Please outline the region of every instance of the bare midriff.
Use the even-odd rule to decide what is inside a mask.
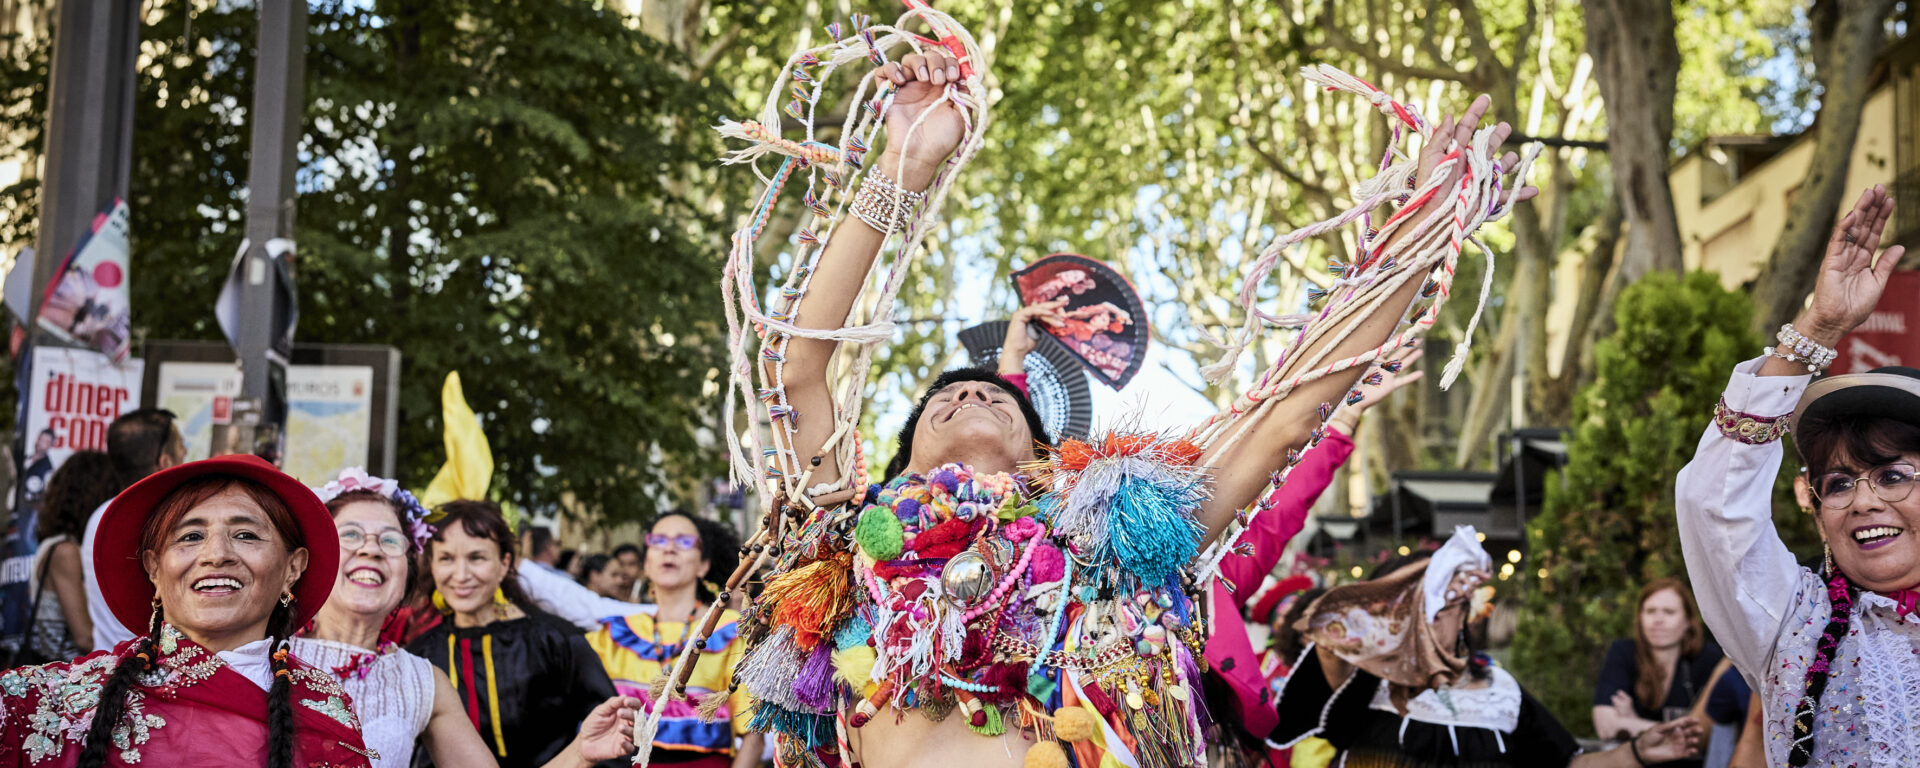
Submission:
[[[882,712],[862,728],[848,730],[848,739],[860,766],[895,768],[1022,768],[1026,752],[1033,743],[1020,735],[1017,727],[1000,736],[982,736],[970,729],[959,716],[951,716],[939,722],[929,720],[916,712],[909,712],[902,718],[893,710]]]

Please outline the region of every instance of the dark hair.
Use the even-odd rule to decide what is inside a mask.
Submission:
[[[598,573],[606,569],[609,564],[615,562],[611,555],[602,553],[596,553],[583,558],[581,570],[577,578],[577,582],[584,586],[588,585],[593,574]]]
[[[498,552],[507,565],[500,587],[507,599],[525,612],[532,613],[537,610],[518,582],[514,558],[514,548],[517,542],[499,507],[491,501],[457,500],[442,504],[436,511],[444,516],[436,523],[436,531],[429,541],[425,555],[430,561],[434,542],[443,542],[446,531],[457,524],[463,532],[472,537],[492,540],[498,548]],[[432,580],[429,572],[426,579]]]
[[[64,533],[78,540],[84,530],[91,513],[120,492],[119,475],[108,455],[99,451],[88,450],[74,453],[52,475],[46,488],[38,518],[39,535],[42,540]]]
[[[237,489],[258,505],[282,538],[289,552],[306,546],[303,534],[286,502],[256,481],[228,475],[208,475],[183,483],[157,502],[143,524],[140,553],[157,551],[166,531],[195,507],[230,489]],[[140,638],[133,652],[122,658],[99,691],[97,708],[76,767],[99,768],[105,765],[112,734],[124,715],[132,681],[148,673],[164,623],[164,607],[157,602],[146,634]],[[273,679],[268,694],[268,768],[292,768],[294,727],[287,656],[276,651],[272,656]],[[268,625],[269,635],[284,640],[295,631],[296,606],[275,603]]]
[[[609,554],[616,559],[623,554],[631,553],[639,557],[643,556],[642,548],[632,543],[625,543],[615,547]]]
[[[1819,419],[1796,425],[1796,446],[1801,452],[1810,480],[1823,474],[1839,470],[1842,461],[1852,461],[1864,469],[1898,460],[1904,453],[1920,453],[1920,427],[1897,420],[1856,415],[1829,419]]]
[[[687,520],[695,527],[699,536],[702,557],[710,564],[706,577],[696,582],[696,593],[700,602],[711,602],[718,595],[709,585],[719,586],[732,575],[738,566],[740,541],[738,536],[731,527],[719,522],[696,516],[684,510],[675,509],[658,515],[652,524],[656,525],[662,520],[673,517],[680,517]],[[644,549],[641,556],[644,564],[645,556]]]
[[[1704,635],[1695,599],[1687,585],[1676,578],[1661,578],[1650,582],[1642,588],[1636,601],[1633,638],[1635,648],[1636,674],[1634,697],[1639,704],[1650,709],[1659,709],[1668,692],[1662,688],[1662,682],[1670,682],[1656,660],[1655,650],[1646,637],[1644,627],[1639,615],[1645,604],[1653,595],[1672,590],[1680,597],[1686,617],[1687,628],[1681,641],[1680,658],[1691,658],[1698,655],[1702,646]]]
[[[1053,444],[1036,409],[1027,395],[1009,381],[995,373],[982,368],[969,367],[950,370],[943,373],[930,384],[908,416],[896,439],[896,451],[886,468],[882,483],[904,473],[911,459],[912,447],[917,425],[928,403],[935,395],[952,384],[964,382],[983,382],[993,384],[1012,396],[1025,418],[1031,436],[1037,446]]]
[[[166,409],[144,408],[123,414],[112,422],[107,431],[107,451],[120,474],[123,488],[159,470],[161,462],[168,450],[178,447],[180,440],[174,425],[176,415]]]
[[[1312,603],[1328,590],[1323,587],[1315,587],[1304,591],[1295,597],[1293,603],[1285,613],[1283,619],[1270,635],[1269,643],[1284,664],[1293,665],[1305,650],[1304,634],[1294,629],[1294,624],[1303,616]]]
[[[417,592],[419,584],[416,575],[418,564],[415,556],[421,553],[419,547],[414,543],[406,513],[394,500],[381,493],[371,490],[354,490],[344,492],[327,501],[325,505],[331,515],[337,518],[340,511],[354,502],[371,502],[381,504],[392,512],[401,534],[408,539],[407,555],[403,558],[405,565],[404,588],[398,605],[407,605]],[[348,560],[343,556],[340,564],[343,569],[348,567]]]
[[[559,554],[554,565],[558,569],[564,571],[570,571],[574,560],[578,553],[573,549],[562,549]]]
[[[530,559],[535,559],[555,542],[555,537],[551,529],[544,526],[530,526],[528,530],[529,542],[529,550],[525,555]]]

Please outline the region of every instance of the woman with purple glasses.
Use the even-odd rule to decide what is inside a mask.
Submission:
[[[681,653],[696,611],[714,599],[717,590],[713,577],[732,573],[738,564],[739,537],[726,526],[676,510],[658,517],[645,540],[642,567],[652,609],[626,616],[603,619],[601,628],[588,636],[588,641],[602,660],[619,693],[651,703],[651,684]],[[746,691],[732,693],[733,673],[741,650],[736,640],[738,614],[725,611],[688,679],[685,700],[670,700],[654,740],[653,762],[714,768],[759,766],[763,735],[749,730]]]

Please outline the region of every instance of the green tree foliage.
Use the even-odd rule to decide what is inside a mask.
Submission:
[[[700,444],[720,363],[717,277],[724,238],[715,218],[694,205],[687,190],[707,188],[718,143],[702,126],[728,109],[722,91],[688,81],[684,57],[648,37],[603,3],[442,1],[311,2],[305,135],[302,140],[297,232],[302,342],[388,343],[403,349],[399,470],[406,482],[422,485],[443,460],[438,393],[445,373],[458,370],[495,451],[497,496],[540,507],[570,498],[611,519],[644,519],[678,482],[696,483],[718,471],[718,455]],[[132,194],[135,322],[149,338],[220,339],[211,311],[220,282],[242,238],[255,23],[252,4],[162,3],[148,11],[142,42]],[[9,226],[27,227],[34,186],[7,189]],[[9,64],[7,93],[44,89],[45,73]],[[9,115],[8,136],[36,132],[38,115]]]
[[[1652,578],[1685,577],[1673,511],[1674,478],[1691,456],[1733,366],[1758,351],[1762,341],[1747,327],[1753,309],[1747,296],[1721,288],[1717,276],[1699,271],[1682,277],[1656,271],[1624,291],[1615,310],[1616,334],[1595,346],[1597,379],[1577,394],[1567,468],[1549,481],[1544,512],[1528,524],[1531,556],[1524,580],[1531,583],[1519,623],[1513,658],[1515,674],[1575,732],[1590,731],[1592,685],[1608,642],[1630,635],[1637,589]]]

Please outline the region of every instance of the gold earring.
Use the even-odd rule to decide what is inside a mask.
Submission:
[[[1836,573],[1832,557],[1830,545],[1823,543],[1823,565],[1824,575],[1830,578]]]
[[[451,607],[439,590],[435,589],[432,593],[431,598],[431,603],[437,611],[444,615],[451,615],[453,611]]]

